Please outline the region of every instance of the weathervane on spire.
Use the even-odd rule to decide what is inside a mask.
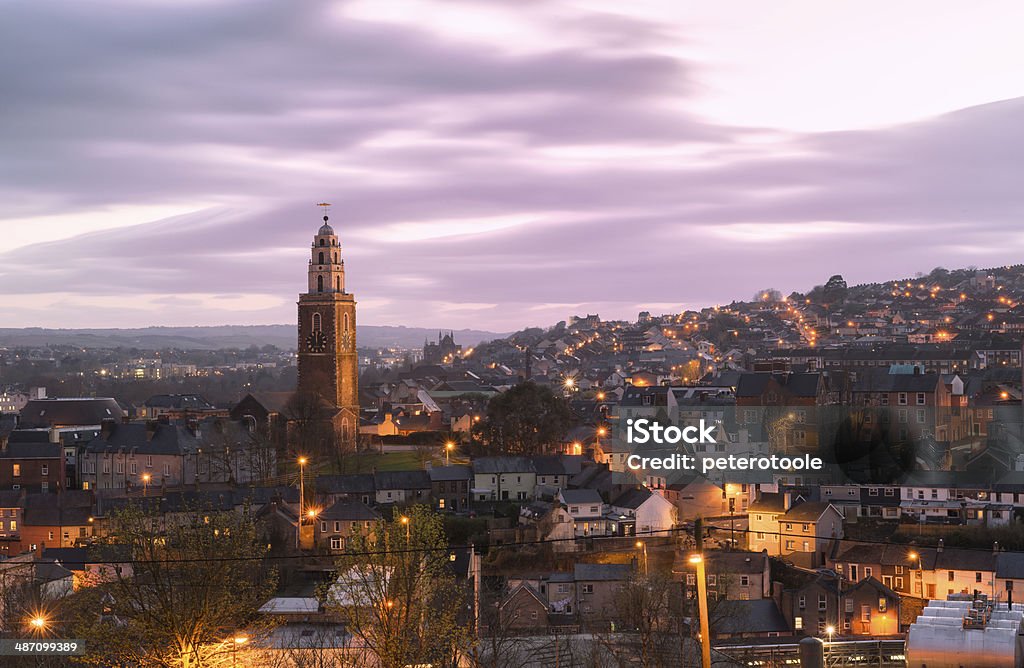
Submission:
[[[317,204],[318,207],[321,207],[324,213],[323,219],[326,223],[328,220],[328,214],[331,204],[326,202],[322,202]]]

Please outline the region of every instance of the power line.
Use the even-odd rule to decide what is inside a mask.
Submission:
[[[86,564],[109,565],[120,565],[129,564],[148,565],[237,562],[308,560],[335,560],[343,558],[432,553],[448,553],[467,550],[475,550],[476,545],[438,546],[409,547],[392,549],[349,551],[331,554],[256,555],[246,556],[202,557],[175,559],[159,559],[85,560]],[[680,533],[690,533],[693,528],[680,526],[669,529],[639,531],[627,536],[608,535],[537,539],[533,540],[505,542],[498,544],[488,544],[488,549],[500,549],[554,544],[583,541],[604,541],[645,538],[671,537]],[[801,533],[790,533],[779,531],[755,531],[749,528],[731,528],[705,525],[707,531],[725,531],[744,534],[754,533],[780,537],[805,537],[820,541],[819,537]],[[882,540],[829,537],[824,540],[855,544],[897,546],[905,544]],[[973,547],[949,547],[945,549],[978,552],[992,552],[991,548]],[[930,546],[916,546],[906,545],[908,551],[919,551],[923,549],[937,549]],[[1023,551],[1007,550],[1019,553]]]

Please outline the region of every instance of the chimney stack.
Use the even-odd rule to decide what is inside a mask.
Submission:
[[[784,506],[783,510],[787,512],[791,509],[792,505],[792,491],[786,491],[783,496],[784,500]]]

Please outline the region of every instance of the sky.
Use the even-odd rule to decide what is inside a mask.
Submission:
[[[840,272],[850,284],[905,277],[937,267],[992,266],[1024,261],[1024,192],[1019,183],[1024,154],[1024,50],[1018,46],[1024,3],[992,0],[970,6],[941,0],[870,3],[849,1],[515,0],[95,0],[6,4],[0,34],[6,57],[0,59],[0,326],[89,327],[293,323],[297,294],[306,287],[306,261],[324,200],[343,246],[348,280],[363,324],[512,330],[553,324],[575,313],[627,318],[746,299],[766,288],[804,291]]]

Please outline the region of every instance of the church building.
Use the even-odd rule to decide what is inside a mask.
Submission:
[[[358,430],[359,409],[358,396],[358,358],[356,350],[356,302],[353,295],[346,290],[344,261],[340,241],[325,215],[321,226],[314,237],[308,267],[308,290],[298,296],[298,375],[297,398],[319,404],[324,421],[329,420],[341,446],[353,444]]]

